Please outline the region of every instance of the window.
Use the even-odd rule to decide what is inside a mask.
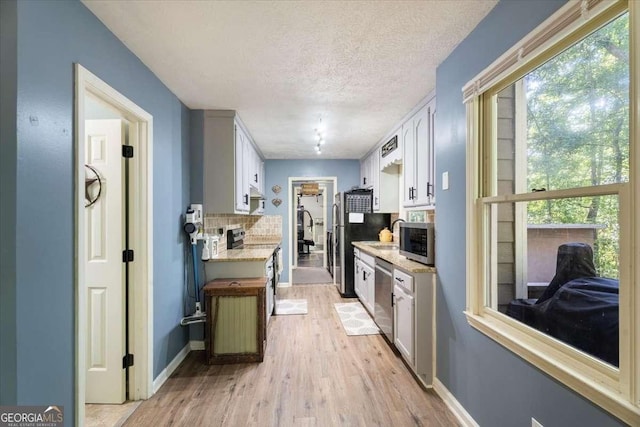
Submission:
[[[626,422],[640,425],[640,346],[636,346],[639,334],[640,292],[638,288],[639,260],[638,215],[639,165],[637,127],[639,116],[629,99],[637,99],[638,61],[632,34],[638,37],[637,6],[623,1],[570,2],[463,88],[468,120],[468,195],[467,317],[470,324]]]

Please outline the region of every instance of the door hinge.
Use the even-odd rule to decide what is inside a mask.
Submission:
[[[122,148],[122,156],[125,158],[133,158],[134,154],[134,147],[130,145],[123,145]]]
[[[123,369],[125,369],[134,365],[134,355],[132,354],[127,354],[123,356]]]
[[[125,263],[134,261],[134,251],[130,249],[127,249],[123,251],[123,262]]]

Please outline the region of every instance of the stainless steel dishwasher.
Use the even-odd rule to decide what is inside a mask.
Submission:
[[[374,320],[383,333],[388,342],[393,345],[394,341],[393,329],[393,265],[390,263],[380,258],[376,258],[375,267],[375,293]]]

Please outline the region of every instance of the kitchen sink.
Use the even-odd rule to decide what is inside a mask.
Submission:
[[[371,247],[377,250],[384,251],[391,251],[398,250],[399,246],[395,244],[370,244]]]

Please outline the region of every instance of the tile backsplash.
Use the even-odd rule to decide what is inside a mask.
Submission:
[[[254,215],[217,214],[205,214],[204,225],[205,233],[210,234],[216,234],[219,228],[223,228],[223,234],[220,240],[221,247],[226,248],[226,236],[227,230],[241,227],[245,229],[246,234],[244,239],[258,241],[275,237],[281,238],[282,234],[282,217],[279,215],[261,215],[263,216]]]

